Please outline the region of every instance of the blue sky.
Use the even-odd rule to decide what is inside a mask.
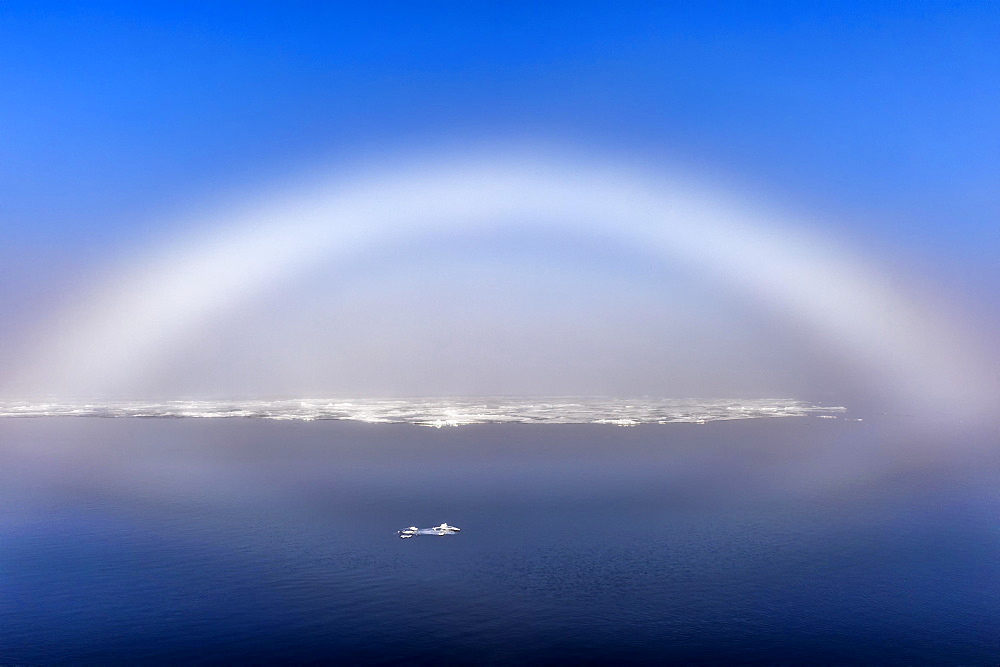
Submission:
[[[740,188],[816,213],[837,235],[960,301],[988,322],[997,319],[995,294],[1000,288],[1000,9],[996,2],[955,2],[419,3],[8,2],[0,10],[0,226],[4,232],[1,298],[11,314],[0,335],[14,336],[81,276],[168,231],[170,216],[222,192],[256,187],[321,164],[346,163],[399,146],[461,140],[543,139],[596,151],[616,151],[654,162],[665,158]]]

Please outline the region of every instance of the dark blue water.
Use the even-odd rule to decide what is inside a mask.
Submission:
[[[247,663],[351,661],[369,663],[771,663],[997,664],[1000,654],[1000,503],[997,492],[996,430],[928,432],[896,423],[799,418],[626,428],[586,425],[483,425],[449,429],[336,422],[291,423],[251,420],[42,418],[0,420],[0,663]],[[431,526],[445,521],[463,529],[460,535],[399,540],[394,531],[410,525]]]

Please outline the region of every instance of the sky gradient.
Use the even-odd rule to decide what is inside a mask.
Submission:
[[[255,204],[269,211],[290,192],[323,193],[359,173],[490,146],[526,146],[577,156],[579,164],[621,164],[652,174],[677,174],[728,202],[747,202],[747,210],[780,210],[780,226],[826,240],[845,258],[863,263],[932,319],[960,330],[986,368],[995,368],[1000,282],[1000,10],[995,3],[545,3],[368,3],[325,5],[317,3],[12,3],[0,10],[0,199],[0,303],[7,315],[0,327],[0,371],[13,378],[38,341],[72,321],[61,313],[116,285],[145,261],[239,224]],[[444,237],[425,236],[369,247],[344,261],[313,265],[243,303],[173,352],[177,378],[150,380],[149,390],[165,393],[424,393],[810,393],[862,391],[827,348],[775,313],[767,299],[747,302],[732,285],[631,243],[595,234],[559,235],[560,220],[531,220],[523,213],[488,230],[463,233],[459,220]],[[317,380],[309,360],[329,373]]]

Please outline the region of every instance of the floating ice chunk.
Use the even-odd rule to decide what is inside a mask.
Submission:
[[[435,535],[437,536],[452,535],[462,530],[457,527],[448,525],[447,523],[443,523],[438,526],[422,529],[413,526],[397,531],[401,539],[407,539],[419,535]]]

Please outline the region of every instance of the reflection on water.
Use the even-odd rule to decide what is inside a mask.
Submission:
[[[0,421],[0,579],[0,656],[5,663],[90,662],[260,662],[324,660],[443,662],[565,661],[844,662],[994,664],[1000,609],[995,481],[998,464],[990,434],[967,433],[933,440],[895,424],[807,418],[618,428],[593,425],[483,425],[454,430],[356,423],[43,418]],[[398,540],[400,526],[434,526],[447,519],[464,530],[453,539]]]

